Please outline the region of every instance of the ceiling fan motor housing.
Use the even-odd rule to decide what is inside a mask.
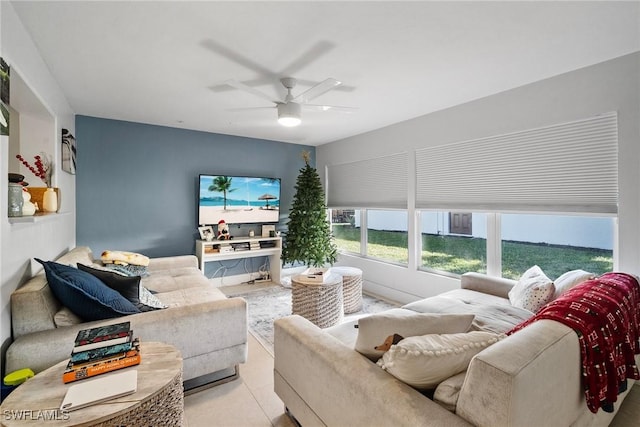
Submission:
[[[287,126],[295,126],[301,123],[301,104],[294,102],[289,102],[287,103],[280,103],[277,105],[278,113],[278,120],[282,125]]]

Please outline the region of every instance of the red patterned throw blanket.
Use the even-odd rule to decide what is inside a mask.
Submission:
[[[600,407],[606,412],[613,412],[613,404],[617,399],[618,394],[626,389],[626,378],[640,379],[640,374],[633,355],[640,353],[640,285],[634,276],[623,273],[607,273],[600,277],[580,284],[545,306],[534,316],[508,332],[509,335],[540,319],[551,319],[567,325],[576,331],[580,342],[584,390],[588,408],[595,414]]]

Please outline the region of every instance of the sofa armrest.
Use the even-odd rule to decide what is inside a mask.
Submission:
[[[113,319],[89,322],[25,335],[18,338],[8,348],[6,354],[6,371],[10,372],[22,368],[30,368],[37,373],[69,357],[73,347],[73,343],[79,330],[119,322],[130,321],[134,336],[145,342],[157,341],[173,345],[179,349],[183,358],[196,356],[247,342],[247,308],[246,301],[240,297],[212,301],[125,316]]]
[[[153,258],[149,260],[148,270],[151,274],[155,271],[163,271],[182,268],[190,268],[192,267],[199,268],[197,256],[193,255],[182,255],[178,256],[174,256]]]
[[[462,274],[461,279],[461,288],[472,290],[508,299],[509,298],[508,294],[509,292],[517,282],[514,280],[489,276],[484,274],[472,272]]]
[[[274,322],[275,350],[274,369],[275,391],[303,425],[323,424],[329,426],[413,425],[428,426],[470,426],[464,420],[447,411],[412,388],[398,380],[355,351],[302,317],[295,315],[279,319]]]
[[[581,382],[582,378],[580,350],[577,334],[568,327],[552,320],[540,320],[480,352],[471,361],[458,399],[456,412],[478,426],[517,426],[524,427],[576,425],[576,421],[582,412],[588,411]]]

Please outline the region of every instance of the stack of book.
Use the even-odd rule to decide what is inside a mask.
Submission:
[[[67,383],[139,364],[141,360],[138,338],[133,339],[133,333],[130,327],[130,321],[116,324],[81,330],[76,337],[71,356],[63,375],[63,382]]]

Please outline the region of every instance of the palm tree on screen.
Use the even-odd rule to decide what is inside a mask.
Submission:
[[[227,194],[236,190],[235,188],[231,188],[232,182],[232,178],[225,176],[216,176],[213,180],[211,185],[209,186],[208,191],[221,192],[223,193],[224,205],[224,210],[228,209],[227,208]]]

